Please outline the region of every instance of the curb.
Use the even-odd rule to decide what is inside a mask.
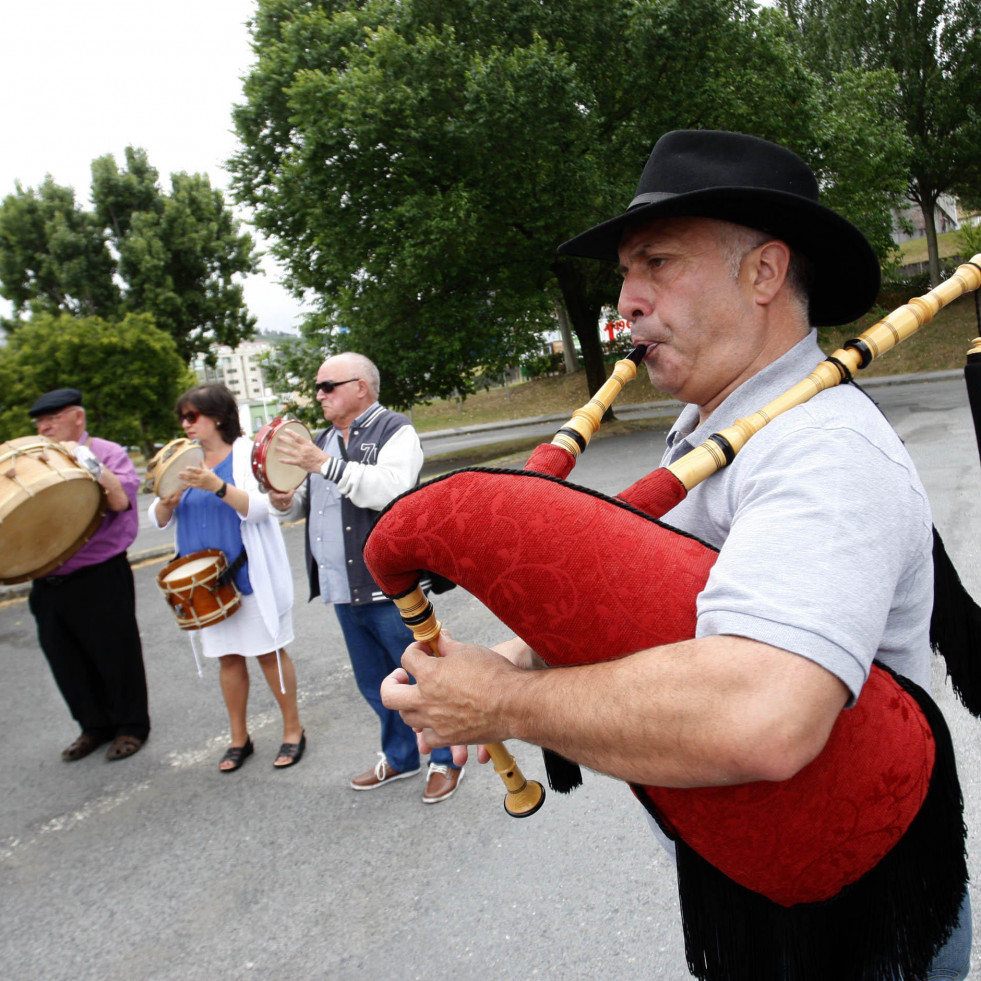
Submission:
[[[424,444],[427,440],[452,436],[537,425],[552,422],[564,423],[571,415],[571,409],[569,413],[538,416],[456,427],[419,433],[420,439]],[[868,388],[901,384],[924,383],[962,378],[963,370],[953,369],[933,372],[871,377],[860,381],[861,387]],[[676,415],[685,404],[674,400],[661,400],[652,402],[618,405],[615,409],[618,415],[656,418]]]
[[[172,544],[128,553],[129,562],[132,568],[157,559],[174,555]],[[6,585],[0,585],[0,603],[11,600],[26,597],[29,593],[32,585],[30,581]]]
[[[564,423],[569,418],[569,414],[555,414],[459,427],[418,434],[423,445],[429,439],[537,425],[552,422]],[[927,373],[880,376],[862,380],[862,386],[868,388],[900,384],[925,383],[963,378],[963,370],[948,370]],[[620,406],[617,411],[622,417],[647,418],[674,417],[684,404],[673,399],[651,402]],[[135,566],[173,554],[173,545],[164,545],[129,553],[130,566]],[[0,603],[25,596],[30,592],[31,582],[26,582],[5,586],[0,584]]]

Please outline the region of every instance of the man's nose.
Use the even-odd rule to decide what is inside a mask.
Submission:
[[[617,307],[620,316],[631,323],[638,320],[650,312],[652,304],[640,294],[629,276],[623,280]]]

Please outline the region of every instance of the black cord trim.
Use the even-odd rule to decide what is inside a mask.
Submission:
[[[828,356],[825,361],[832,364],[837,368],[843,382],[848,383],[853,381],[852,374],[845,364],[838,359],[832,356]],[[864,353],[861,352],[864,361]],[[862,367],[866,366],[863,363]]]

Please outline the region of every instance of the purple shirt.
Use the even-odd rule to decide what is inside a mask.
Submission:
[[[97,438],[91,438],[84,432],[77,442],[86,444],[96,457],[117,476],[130,501],[130,508],[121,512],[106,511],[101,524],[86,544],[60,566],[51,571],[50,575],[64,576],[81,568],[105,561],[125,551],[135,538],[139,527],[139,514],[137,508],[137,495],[140,479],[132,462],[123,448],[114,442]]]

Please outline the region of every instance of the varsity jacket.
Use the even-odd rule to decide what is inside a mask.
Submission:
[[[335,481],[342,496],[341,509],[346,566],[352,605],[388,601],[370,575],[363,559],[364,542],[380,510],[398,495],[411,489],[418,481],[423,459],[421,445],[406,416],[385,408],[376,402],[352,423],[343,458],[333,458],[325,477],[318,473],[309,475],[304,490],[303,513],[309,524],[305,541],[305,554],[311,600],[320,594],[319,574],[310,548],[309,522],[310,508],[310,481],[330,479]],[[374,474],[367,474],[364,468],[374,468],[378,463],[379,453],[398,434],[407,454],[398,458],[403,467],[379,488]],[[323,450],[333,429],[326,429],[315,437],[316,444]],[[360,507],[354,500],[363,501]]]

